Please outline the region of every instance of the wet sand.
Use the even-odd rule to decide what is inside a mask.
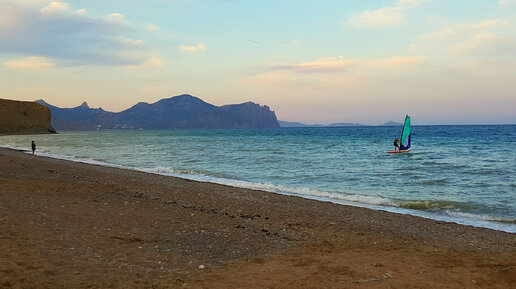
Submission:
[[[435,221],[417,217],[311,200],[133,171],[72,162],[30,155],[14,150],[0,149],[0,288],[516,288],[516,234]]]

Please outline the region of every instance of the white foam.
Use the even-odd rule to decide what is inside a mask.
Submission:
[[[215,177],[193,171],[178,170],[168,167],[140,168],[121,165],[90,159],[80,159],[76,157],[56,154],[45,151],[38,151],[38,155],[52,158],[102,166],[134,170],[161,175],[171,176],[196,181],[213,183],[248,189],[259,190],[286,195],[297,196],[305,198],[336,203],[340,204],[411,215],[442,221],[455,223],[477,227],[487,228],[512,233],[516,233],[516,224],[507,223],[509,220],[499,218],[452,211],[437,212],[423,211],[399,207],[391,200],[387,198],[354,194],[335,193],[305,188],[297,188],[265,183],[258,183]],[[30,153],[26,148],[22,148],[5,145],[1,147],[19,150]]]
[[[446,213],[451,216],[460,218],[464,218],[476,220],[506,223],[515,223],[516,219],[510,219],[498,217],[495,217],[487,215],[481,215],[468,213],[464,212],[452,211],[447,210]]]
[[[300,188],[290,187],[268,183],[260,183],[244,181],[232,179],[220,178],[203,174],[193,171],[176,170],[172,168],[159,166],[151,169],[136,169],[138,170],[162,175],[178,177],[195,181],[215,183],[235,187],[257,190],[289,195],[300,196],[318,200],[329,201],[334,200],[343,201],[347,204],[352,204],[356,205],[360,204],[380,206],[396,206],[390,199],[386,198],[353,194],[346,195],[341,193],[321,191],[302,187]]]
[[[144,170],[147,172],[156,173],[159,171],[168,171],[171,173],[157,173],[197,181],[214,183],[236,187],[264,191],[286,195],[297,196],[309,199],[324,201],[353,206],[404,214],[413,215],[429,219],[455,223],[477,227],[487,228],[512,233],[516,233],[516,224],[509,224],[503,219],[486,216],[481,216],[473,214],[460,213],[453,211],[446,211],[442,213],[409,209],[400,207],[390,199],[379,197],[354,194],[350,194],[334,193],[306,188],[296,188],[270,184],[248,182],[230,179],[219,178],[191,172],[191,174],[177,173],[174,169],[159,167],[151,170]]]
[[[4,145],[0,146],[0,147],[10,149],[17,150],[21,151],[28,152],[28,148],[24,147],[19,147],[8,145]]]

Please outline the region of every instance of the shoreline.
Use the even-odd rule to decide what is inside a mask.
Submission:
[[[10,149],[0,148],[0,248],[0,287],[11,288],[27,287],[42,288],[70,287],[159,288],[343,288],[404,288],[408,287],[429,288],[508,288],[516,282],[516,234],[437,221],[414,216],[392,213],[210,183],[204,183],[173,177],[31,155]]]
[[[309,189],[310,191],[319,193],[319,195],[315,194],[306,194],[298,192],[294,189],[284,188],[272,184],[266,186],[262,184],[232,179],[219,178],[205,175],[192,175],[181,173],[161,171],[157,169],[148,169],[114,164],[90,159],[86,160],[70,156],[60,155],[51,153],[39,152],[38,156],[90,165],[94,165],[135,171],[199,182],[230,186],[236,188],[255,190],[268,192],[286,196],[298,197],[323,202],[328,202],[341,205],[357,207],[399,214],[404,214],[432,220],[453,223],[461,225],[490,229],[510,233],[516,233],[516,224],[512,219],[508,221],[491,216],[480,216],[476,215],[468,216],[452,216],[443,212],[433,212],[425,210],[417,210],[394,205],[390,199],[380,200],[380,203],[370,202],[361,202],[348,199],[345,197],[362,197],[357,195],[343,196],[335,196],[331,193]],[[21,148],[17,148],[1,146],[0,149],[10,149],[27,153],[31,151]],[[276,189],[266,188],[271,186],[276,187]],[[383,201],[392,204],[381,204]]]

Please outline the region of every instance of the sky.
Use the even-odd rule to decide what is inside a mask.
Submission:
[[[217,106],[251,101],[269,106],[276,114],[279,120],[326,124],[338,122],[356,122],[373,125],[392,120],[402,122],[406,113],[411,115],[413,124],[516,124],[516,0],[259,0],[148,0],[144,1],[100,0],[0,0],[0,98],[30,101],[41,99],[60,107],[76,107],[86,100],[91,107],[100,107],[109,111],[122,111],[139,102],[150,103],[187,92]]]

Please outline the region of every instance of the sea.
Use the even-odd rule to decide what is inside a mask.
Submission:
[[[516,125],[448,125],[444,126],[412,126],[412,146],[409,153],[387,154],[393,147],[394,138],[400,136],[401,127],[368,126],[350,127],[315,127],[260,129],[204,130],[104,130],[84,132],[65,132],[47,135],[0,136],[0,146],[25,150],[29,153],[31,140],[35,141],[38,155],[100,165],[126,168],[199,181],[260,190],[318,200],[418,216],[443,221],[516,233]]]

